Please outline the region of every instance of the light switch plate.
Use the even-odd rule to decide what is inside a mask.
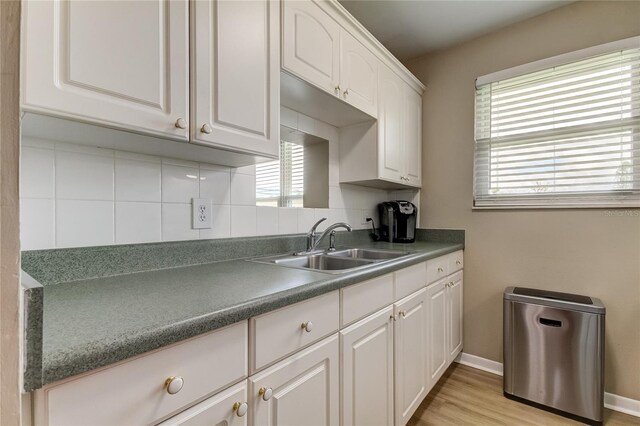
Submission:
[[[212,199],[200,199],[192,198],[192,229],[208,229],[212,227]]]

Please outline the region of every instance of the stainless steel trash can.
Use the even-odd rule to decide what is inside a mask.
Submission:
[[[519,287],[509,287],[505,290],[503,299],[504,375],[504,396],[552,410],[589,423],[601,423],[603,419],[604,387],[604,355],[605,307],[599,299],[578,295]]]

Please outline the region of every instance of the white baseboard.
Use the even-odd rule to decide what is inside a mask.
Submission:
[[[604,401],[604,407],[633,416],[640,417],[640,401],[605,392]],[[461,352],[455,360],[455,362],[501,376],[503,375],[503,364],[492,360]]]

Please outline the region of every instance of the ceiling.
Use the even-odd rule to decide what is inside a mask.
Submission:
[[[405,60],[468,40],[570,3],[573,1],[547,0],[429,0],[425,1],[407,0],[338,0],[342,5],[400,60]]]

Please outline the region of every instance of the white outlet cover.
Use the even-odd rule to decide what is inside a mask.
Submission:
[[[192,229],[210,229],[212,226],[212,199],[200,199],[192,198]]]

